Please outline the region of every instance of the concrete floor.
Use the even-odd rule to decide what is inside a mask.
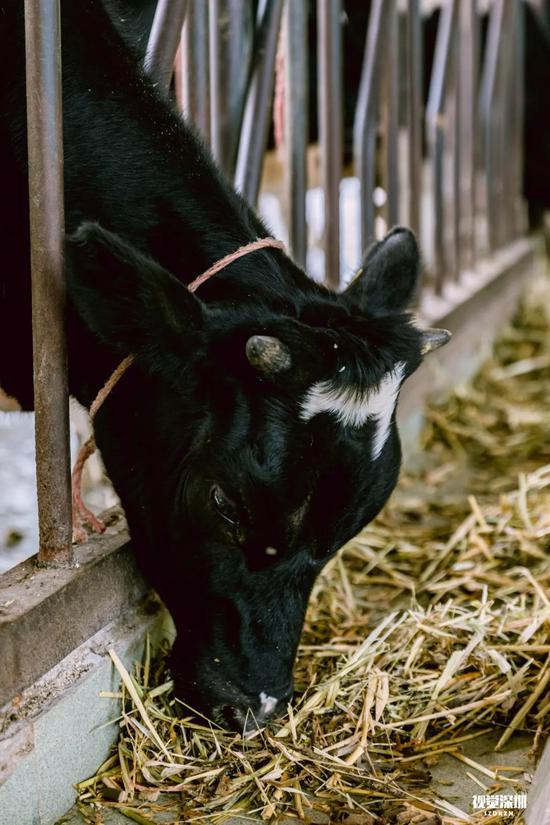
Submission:
[[[518,785],[509,783],[509,790],[503,790],[502,793],[518,793],[529,790],[530,784],[535,767],[533,760],[529,759],[529,750],[532,745],[532,735],[518,733],[501,752],[495,753],[494,748],[502,733],[499,728],[495,731],[464,743],[462,749],[462,754],[486,768],[493,769],[498,766],[522,769],[519,773],[507,772],[503,774],[518,780]],[[434,786],[441,798],[452,803],[465,812],[471,812],[473,796],[486,793],[484,789],[491,786],[492,780],[474,768],[468,766],[449,755],[443,754],[439,762],[430,768],[434,782]]]

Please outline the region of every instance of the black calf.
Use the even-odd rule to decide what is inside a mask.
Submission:
[[[292,668],[310,590],[317,573],[336,550],[379,512],[396,483],[401,456],[394,412],[401,383],[418,367],[423,354],[446,340],[447,334],[416,330],[405,310],[416,285],[420,257],[412,233],[398,228],[368,253],[361,274],[341,296],[313,283],[281,252],[270,248],[239,259],[192,295],[184,285],[222,256],[269,232],[242,199],[221,179],[204,147],[144,78],[98,0],[62,1],[66,221],[70,303],[68,321],[71,392],[87,406],[122,357],[132,352],[136,359],[96,416],[96,437],[109,473],[125,509],[137,558],[173,615],[178,633],[171,661],[178,695],[201,711],[241,727],[249,710],[260,723],[284,706],[292,689]],[[0,0],[0,39],[6,71],[0,81],[0,147],[4,203],[10,205],[1,224],[1,268],[0,385],[32,409],[31,330],[22,5],[19,0]]]

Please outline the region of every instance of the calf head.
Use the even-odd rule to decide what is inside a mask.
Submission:
[[[222,298],[216,299],[214,285],[207,304],[156,263],[97,225],[82,226],[71,244],[70,290],[77,312],[97,337],[121,355],[134,353],[132,410],[124,407],[124,394],[132,391],[127,378],[98,417],[98,437],[110,473],[121,496],[139,558],[173,616],[178,633],[171,660],[178,698],[216,721],[241,727],[263,721],[285,707],[292,690],[292,669],[310,591],[317,574],[335,552],[377,514],[395,486],[401,461],[394,411],[401,385],[419,365],[424,354],[446,342],[450,334],[440,330],[419,331],[405,312],[417,285],[419,254],[413,234],[398,227],[369,251],[356,278],[341,295],[310,282],[296,269],[296,285],[284,303],[271,301],[267,286],[254,298],[231,301],[231,277],[224,282]],[[277,267],[295,270],[294,265],[279,252],[269,251]]]

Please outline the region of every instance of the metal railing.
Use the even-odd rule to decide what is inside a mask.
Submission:
[[[31,244],[33,356],[37,487],[39,523],[39,562],[46,565],[68,565],[72,564],[69,423],[69,410],[65,324],[65,282],[63,260],[64,230],[60,28],[59,0],[25,0],[25,21],[30,224]]]
[[[362,72],[358,90],[343,89],[342,70],[346,3],[341,0],[265,0],[259,2],[256,29],[251,25],[253,0],[190,0],[190,15],[183,29],[183,43],[188,42],[194,14],[210,18],[210,61],[196,59],[206,51],[199,45],[182,50],[177,72],[189,89],[201,88],[201,107],[210,88],[211,135],[190,94],[177,93],[180,109],[201,129],[222,169],[251,203],[257,203],[272,105],[275,65],[282,66],[284,119],[283,163],[285,212],[290,249],[298,263],[305,264],[308,241],[305,211],[308,143],[317,143],[320,184],[324,199],[324,229],[325,281],[335,287],[341,282],[340,180],[351,171],[343,168],[343,95],[356,96],[353,126],[353,171],[361,186],[357,219],[363,249],[377,236],[377,217],[383,216],[385,224],[406,223],[417,232],[429,250],[427,281],[438,294],[477,260],[525,231],[525,212],[521,198],[523,62],[523,4],[518,0],[492,0],[484,16],[482,37],[482,21],[476,0],[441,0],[434,56],[429,78],[429,91],[425,105],[422,96],[424,66],[422,0],[372,0],[364,3],[365,41]],[[318,95],[318,116],[312,130],[308,123],[308,102],[314,101],[313,91]],[[316,49],[308,55],[308,29],[315,15]],[[307,90],[312,61],[316,63],[317,89]],[[372,195],[378,187],[385,192],[385,207],[376,206]],[[240,69],[239,81],[227,92],[228,78],[236,77],[236,66]],[[236,167],[230,152],[238,152]],[[426,222],[426,200],[431,217]],[[277,39],[280,55],[274,59]]]
[[[339,0],[259,0],[159,0],[144,63],[166,95],[171,94],[171,73],[175,65],[175,101],[208,141],[219,165],[251,203],[258,201],[275,96],[283,122],[283,196],[291,254],[304,266],[308,247],[306,211],[308,145],[316,142],[324,207],[325,282],[340,285],[341,204],[340,185],[344,173],[358,177],[360,192],[356,219],[363,249],[379,232],[379,217],[388,225],[408,223],[432,248],[425,285],[440,293],[481,255],[499,248],[525,232],[525,221],[521,190],[522,159],[523,61],[522,2],[495,0],[489,5],[488,30],[484,40],[475,0],[443,0],[425,113],[422,92],[424,69],[421,0],[373,0],[365,5],[365,40],[361,80],[355,91],[343,87],[345,1]],[[68,413],[64,319],[62,149],[60,77],[59,0],[25,0],[27,43],[27,82],[29,106],[28,110],[37,463],[41,564],[71,564]],[[356,97],[353,124],[352,169],[344,169],[344,92]],[[316,106],[308,85],[313,60],[316,68],[318,118],[311,131],[308,109]],[[385,192],[385,204],[377,205],[373,196],[377,187]],[[316,47],[308,49],[314,15]]]

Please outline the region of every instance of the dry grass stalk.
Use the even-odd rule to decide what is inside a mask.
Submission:
[[[89,822],[100,816],[100,806],[115,807],[135,822],[155,822],[168,809],[168,821],[222,822],[229,813],[258,814],[269,821],[284,813],[306,819],[315,809],[329,814],[332,823],[355,812],[349,822],[493,822],[491,817],[472,815],[434,794],[427,765],[446,753],[463,763],[480,789],[516,787],[515,769],[497,765],[488,768],[461,754],[463,742],[502,725],[501,747],[517,729],[532,730],[539,742],[549,715],[550,653],[550,563],[547,552],[550,539],[550,296],[547,284],[526,303],[515,325],[502,336],[491,359],[469,389],[459,391],[443,406],[429,410],[425,444],[427,459],[422,469],[403,477],[399,492],[382,514],[327,567],[313,593],[296,668],[297,695],[286,719],[246,740],[210,724],[181,719],[160,659],[153,662],[148,645],[144,661],[131,676],[114,652],[110,653],[122,679],[121,737],[118,751],[92,777],[78,785],[80,805]]]

